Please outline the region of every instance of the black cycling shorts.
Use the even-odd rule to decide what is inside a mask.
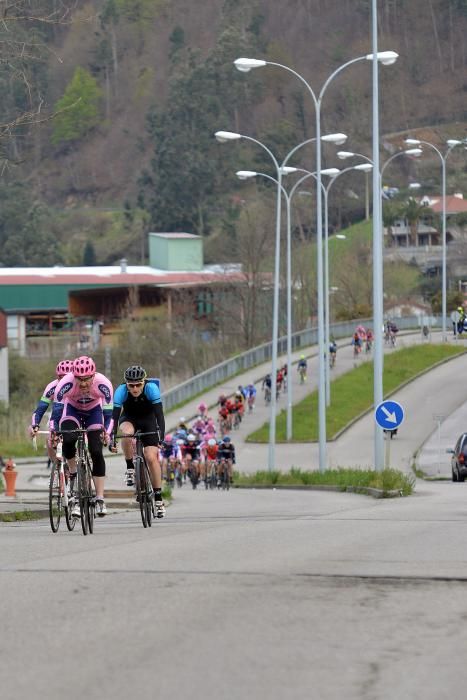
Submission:
[[[122,414],[119,420],[119,426],[124,422],[128,422],[132,424],[135,432],[137,431],[146,432],[152,432],[156,434],[144,435],[140,438],[144,447],[151,446],[158,446],[160,442],[159,432],[156,417],[153,415],[149,415],[137,417],[129,416]]]

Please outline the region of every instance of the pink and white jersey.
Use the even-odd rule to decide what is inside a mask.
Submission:
[[[102,408],[106,421],[106,428],[111,417],[113,406],[113,386],[107,377],[100,373],[96,373],[91,384],[83,389],[79,384],[72,373],[68,373],[59,381],[55,391],[54,406],[52,417],[53,425],[57,426],[65,407],[70,406],[80,412],[87,413],[98,407]]]

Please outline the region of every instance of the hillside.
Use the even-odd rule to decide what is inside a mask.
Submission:
[[[233,176],[238,168],[270,168],[268,161],[250,145],[220,147],[211,136],[219,127],[253,135],[268,144],[279,157],[314,133],[314,107],[299,82],[280,68],[269,67],[243,76],[231,64],[241,54],[286,64],[301,73],[318,92],[327,76],[347,60],[371,52],[369,0],[210,0],[102,0],[72,3],[72,22],[61,22],[43,34],[49,56],[38,71],[37,63],[28,63],[32,84],[40,83],[41,113],[49,114],[66,105],[66,111],[53,120],[15,132],[9,143],[9,161],[19,163],[4,173],[0,194],[4,210],[0,217],[0,240],[5,244],[2,264],[27,264],[33,257],[18,254],[18,239],[10,240],[19,229],[30,228],[48,250],[58,241],[48,256],[51,261],[75,262],[87,240],[98,260],[108,263],[125,253],[133,262],[145,257],[143,231],[184,229],[225,240],[234,233],[245,188]],[[466,75],[467,0],[379,0],[380,50],[393,49],[401,55],[396,65],[381,70],[381,130],[387,156],[409,130],[439,144],[448,137],[466,137],[467,112],[465,107]],[[330,86],[323,103],[323,132],[343,131],[349,135],[350,150],[371,153],[371,92],[369,63],[351,67]],[[331,220],[334,225],[351,221],[362,211],[363,182],[358,181],[340,190],[341,200],[331,206]],[[390,173],[395,182],[413,172],[432,188],[439,187],[439,165],[433,156],[416,165],[401,162]],[[462,152],[450,158],[449,187],[467,191],[465,157]],[[11,114],[12,101],[5,75],[0,90],[10,96],[3,108],[3,120]],[[331,148],[324,149],[325,164],[336,164]],[[89,81],[76,83],[78,66]],[[312,168],[312,150],[300,163]],[[56,6],[53,2],[38,2],[42,6]]]

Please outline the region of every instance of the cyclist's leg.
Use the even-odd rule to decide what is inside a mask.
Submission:
[[[105,461],[103,453],[102,432],[102,428],[96,429],[93,426],[93,429],[88,429],[88,446],[92,464],[92,469],[93,479],[96,491],[96,500],[104,500],[105,468]]]
[[[133,438],[122,438],[121,441],[122,449],[126,464],[126,478],[128,486],[134,486],[134,475],[133,452]],[[126,416],[122,416],[119,422],[119,432],[123,435],[127,434],[132,436],[136,430],[133,424]]]

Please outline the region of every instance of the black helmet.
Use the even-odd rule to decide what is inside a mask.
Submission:
[[[147,375],[143,367],[138,365],[134,365],[127,368],[124,373],[124,377],[125,381],[141,381],[145,379]]]

